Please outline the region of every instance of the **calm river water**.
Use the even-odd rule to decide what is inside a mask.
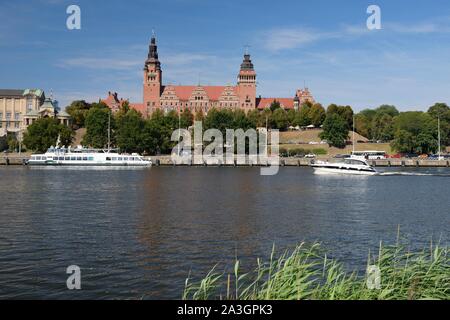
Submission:
[[[281,168],[278,176],[260,177],[258,168],[165,168],[108,170],[52,168],[1,167],[0,173],[0,298],[17,299],[149,299],[180,298],[186,278],[190,271],[196,277],[202,276],[217,263],[231,267],[236,255],[248,266],[253,266],[257,257],[268,257],[273,243],[279,248],[288,248],[304,240],[322,242],[332,255],[345,261],[349,268],[364,267],[369,249],[376,250],[380,240],[388,243],[396,241],[397,225],[413,247],[429,246],[431,238],[448,246],[450,238],[450,169],[394,169],[389,172],[402,170],[403,175],[391,174],[373,177],[315,176],[310,168]],[[78,264],[82,273],[82,291],[69,291],[66,287],[66,267]]]

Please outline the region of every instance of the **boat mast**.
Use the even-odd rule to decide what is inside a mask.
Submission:
[[[355,116],[353,113],[353,129],[352,138],[352,142],[353,156],[355,153]]]
[[[440,118],[438,115],[438,160],[441,160],[441,140],[440,123]]]
[[[180,156],[180,148],[181,132],[181,107],[178,111],[178,121],[179,129],[178,127],[179,131],[178,129],[179,136],[178,143],[178,156]]]
[[[107,144],[108,150],[108,154],[110,151],[110,143],[111,127],[111,112],[109,109],[108,116],[108,146]]]

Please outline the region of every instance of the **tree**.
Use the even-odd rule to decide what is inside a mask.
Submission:
[[[208,113],[205,119],[204,124],[204,130],[212,129],[216,129],[220,130],[224,135],[227,129],[233,129],[233,123],[234,119],[232,111],[227,109],[220,109],[212,108]]]
[[[245,131],[251,128],[255,128],[255,126],[253,126],[251,121],[247,116],[243,110],[237,109],[233,112],[233,124],[232,128],[235,129],[242,129]]]
[[[116,122],[117,127],[116,132],[116,144],[121,150],[129,153],[134,152],[143,152],[142,138],[142,134],[145,124],[141,114],[135,110],[131,109],[124,115],[119,117]]]
[[[86,133],[83,139],[82,144],[86,146],[90,146],[94,148],[104,148],[108,143],[108,124],[110,120],[111,126],[111,134],[110,136],[112,144],[114,141],[114,133],[113,129],[115,128],[114,117],[110,116],[111,112],[109,108],[105,106],[99,105],[94,106],[87,112],[85,122],[86,129]]]
[[[83,100],[76,100],[78,101],[74,101],[65,109],[67,113],[71,116],[74,129],[78,129],[84,127],[86,115],[89,110],[92,106],[92,105]]]
[[[332,113],[327,115],[325,120],[323,124],[323,131],[320,135],[321,139],[327,140],[329,145],[340,148],[344,148],[346,145],[346,141],[348,137],[349,132],[348,128],[348,124],[346,122],[341,116],[336,113]]]
[[[60,146],[70,146],[72,142],[74,133],[71,129],[66,126],[59,123],[57,119],[53,118],[42,118],[37,120],[27,128],[27,130],[24,134],[23,142],[28,149],[40,152],[44,152],[51,146],[55,146],[59,136],[60,140]]]
[[[362,111],[355,116],[355,131],[361,135],[367,138],[372,139],[372,122]]]
[[[296,116],[295,120],[295,124],[301,127],[307,126],[311,124],[310,111],[311,108],[306,104],[304,104],[297,113]]]
[[[324,121],[326,116],[326,112],[322,105],[318,103],[317,103],[313,105],[309,111],[309,118],[311,122],[314,126],[319,127],[323,124],[323,120]]]
[[[265,126],[265,119],[263,119],[263,115],[259,110],[253,109],[255,110],[250,110],[247,114],[247,118],[252,128],[262,127]]]
[[[391,105],[385,105],[387,104],[383,105],[374,110],[378,114],[386,114],[392,117],[392,118],[399,115],[399,112],[395,106]]]
[[[298,113],[293,109],[289,109],[287,112],[287,117],[289,125],[292,126],[295,124],[296,113]]]
[[[391,147],[399,152],[404,153],[413,153],[414,151],[414,142],[413,135],[409,132],[405,130],[398,130],[395,135],[394,139],[391,143]]]
[[[383,141],[391,141],[394,137],[395,132],[393,123],[393,119],[391,115],[387,113],[377,113],[372,122],[372,135],[373,139]]]
[[[276,129],[280,129],[278,130],[283,131],[287,130],[288,124],[288,120],[286,112],[281,108],[279,108],[275,110],[272,115],[272,119]]]
[[[435,152],[437,149],[437,120],[432,118],[430,114],[422,112],[413,111],[411,112],[405,112],[401,113],[396,117],[394,122],[395,134],[394,139],[391,144],[392,147],[399,152],[426,153]]]
[[[276,110],[281,108],[281,105],[279,101],[275,100],[271,103],[270,108],[270,109],[273,113]]]
[[[342,120],[343,118],[347,124],[347,127],[349,131],[353,126],[353,117],[354,113],[351,107],[352,106],[337,106],[336,104],[332,104],[328,106],[327,111],[327,116],[332,114],[336,114],[340,116],[341,116]]]
[[[194,117],[192,113],[189,109],[185,109],[181,112],[180,117],[181,128],[185,128],[186,129],[193,125]]]

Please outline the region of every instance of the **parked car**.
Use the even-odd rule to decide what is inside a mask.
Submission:
[[[334,158],[339,159],[349,158],[350,156],[351,155],[342,154],[338,154],[334,156]]]
[[[316,158],[316,155],[311,153],[306,155],[305,154],[304,158],[307,158],[311,159]]]

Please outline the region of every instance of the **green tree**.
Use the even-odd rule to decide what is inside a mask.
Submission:
[[[142,152],[144,148],[142,141],[142,135],[145,124],[141,114],[135,110],[132,109],[127,111],[125,115],[119,117],[116,121],[116,126],[117,126],[115,134],[116,136],[116,143],[117,147],[124,151],[129,153],[134,152]]]
[[[76,100],[78,101],[74,101],[70,104],[71,105],[66,107],[66,112],[71,116],[74,129],[78,129],[84,127],[86,115],[89,110],[92,106],[92,105],[83,100]]]
[[[231,110],[225,109],[220,109],[212,108],[208,113],[205,119],[204,124],[204,130],[212,129],[216,129],[220,130],[224,135],[227,129],[232,129],[234,120],[233,114]]]
[[[301,127],[307,126],[311,124],[310,112],[311,108],[308,104],[304,104],[296,114],[295,123],[295,125],[297,125]]]
[[[405,112],[401,113],[396,117],[394,122],[395,134],[394,139],[391,144],[394,149],[400,152],[425,153],[435,152],[437,148],[437,120],[432,118],[431,114],[415,111]]]
[[[194,117],[192,113],[189,109],[185,109],[181,112],[180,117],[181,128],[185,128],[186,129],[193,125]]]
[[[245,131],[251,128],[255,128],[252,124],[252,123],[243,110],[237,109],[233,112],[233,124],[232,128],[235,129],[242,129]]]
[[[287,111],[287,115],[288,123],[290,126],[294,126],[295,124],[296,113],[297,113],[294,109],[290,109]]]
[[[247,114],[247,118],[252,128],[263,127],[265,126],[265,119],[263,119],[263,112],[262,114],[259,110],[253,109],[255,110],[250,110]]]
[[[391,141],[394,137],[395,130],[394,129],[394,122],[392,116],[388,113],[377,113],[372,122],[372,135],[373,139],[383,141]]]
[[[325,119],[326,115],[326,112],[322,105],[318,103],[317,103],[313,105],[309,111],[309,117],[311,121],[311,125],[312,124],[317,127],[320,127]]]
[[[109,108],[103,105],[99,104],[99,105],[94,106],[87,112],[85,122],[86,129],[86,133],[81,144],[95,148],[103,148],[107,146],[108,142],[108,134],[109,120],[111,124],[111,134],[110,136],[112,145],[114,141],[114,132],[115,124],[114,117],[110,116],[111,112]]]
[[[349,131],[348,129],[348,125],[345,120],[338,113],[332,113],[327,115],[325,120],[323,124],[323,131],[320,135],[320,138],[328,141],[329,145],[340,148],[344,148],[346,145],[346,141],[348,138]]]
[[[398,116],[399,114],[399,112],[395,106],[391,105],[385,105],[387,104],[383,105],[374,110],[378,114],[386,114],[392,117],[392,118]]]
[[[64,125],[60,124],[58,120],[54,118],[42,118],[37,120],[27,128],[27,130],[24,134],[23,142],[28,149],[40,152],[44,152],[51,146],[55,146],[59,136],[60,138],[60,146],[70,146],[72,142],[74,133],[71,129]]]
[[[275,100],[271,103],[270,108],[270,109],[273,113],[276,110],[281,108],[281,105],[279,101]]]
[[[281,131],[286,131],[288,127],[289,121],[288,123],[288,118],[286,112],[281,108],[279,108],[275,110],[272,115],[272,120],[275,126],[275,128],[280,130]]]
[[[413,153],[415,148],[415,144],[413,136],[411,133],[405,130],[399,130],[395,133],[395,137],[394,139],[391,143],[391,147],[395,150],[402,153]]]
[[[355,115],[355,131],[361,135],[369,139],[373,139],[372,136],[372,121],[362,112]]]

